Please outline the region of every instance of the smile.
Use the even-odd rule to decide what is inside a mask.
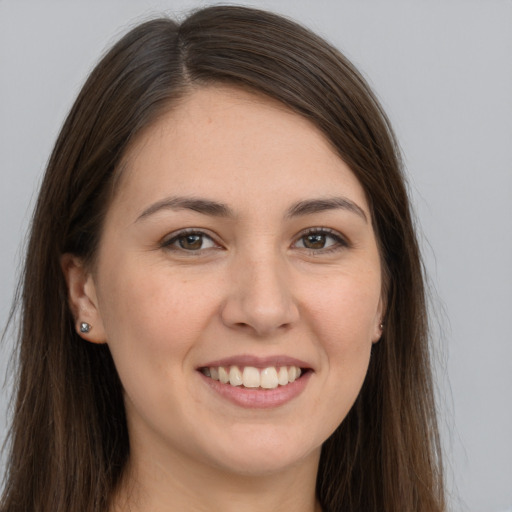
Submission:
[[[251,366],[240,367],[235,364],[230,366],[214,366],[201,368],[200,370],[203,375],[221,383],[236,387],[268,389],[269,390],[278,388],[280,386],[286,386],[294,382],[301,376],[302,372],[301,368],[294,366],[280,366],[282,367],[271,366],[263,368],[258,368]]]
[[[244,355],[238,355],[208,362],[196,368],[203,381],[215,395],[243,408],[273,408],[283,406],[295,400],[304,392],[316,371],[308,362],[284,355],[277,355],[266,357],[260,357],[248,354]]]

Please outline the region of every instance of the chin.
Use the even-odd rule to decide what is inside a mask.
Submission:
[[[309,458],[313,454],[306,454],[300,457],[296,454],[292,457],[288,457],[281,454],[274,453],[270,454],[249,454],[233,457],[232,459],[225,461],[218,467],[224,471],[242,476],[261,477],[273,475],[285,472],[295,467],[300,466],[302,462]]]
[[[255,428],[253,434],[242,435],[242,440],[238,443],[235,436],[231,436],[223,449],[221,445],[216,444],[216,453],[211,455],[219,469],[236,474],[251,476],[264,476],[279,473],[300,465],[303,461],[320,457],[321,443],[312,443],[310,439],[306,442],[289,435],[273,435],[260,428]]]

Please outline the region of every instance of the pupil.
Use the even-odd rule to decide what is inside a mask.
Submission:
[[[187,235],[180,239],[180,245],[183,249],[194,250],[200,249],[202,245],[202,239],[201,235],[197,235],[191,234],[193,235]]]
[[[324,247],[325,245],[325,235],[321,234],[314,234],[310,235],[306,236],[305,246],[312,249],[320,249]]]

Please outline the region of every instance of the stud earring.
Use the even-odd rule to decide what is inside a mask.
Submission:
[[[384,327],[384,323],[380,323],[379,327],[381,331],[382,331]]]
[[[85,322],[81,322],[80,325],[80,332],[83,333],[88,333],[91,329],[91,325]]]

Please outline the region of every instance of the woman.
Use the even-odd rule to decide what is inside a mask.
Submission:
[[[394,137],[385,116],[365,82],[343,56],[324,41],[294,23],[266,12],[238,7],[212,7],[195,12],[179,25],[166,18],[143,23],[120,40],[91,73],[66,121],[52,154],[36,208],[25,268],[20,335],[18,393],[11,439],[12,447],[1,511],[212,510],[294,509],[299,511],[444,510],[441,464],[429,362],[422,270]]]

